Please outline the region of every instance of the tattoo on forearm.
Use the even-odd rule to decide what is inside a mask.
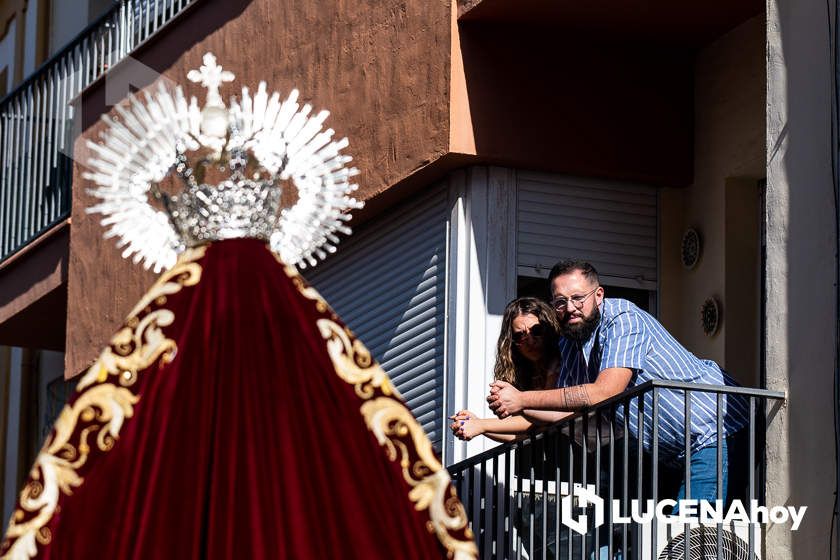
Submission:
[[[563,392],[564,402],[564,409],[569,410],[575,410],[592,405],[585,386],[583,385],[574,386],[566,387]]]

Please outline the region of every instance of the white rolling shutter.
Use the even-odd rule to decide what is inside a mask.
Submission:
[[[636,286],[655,290],[657,278],[657,196],[655,188],[635,185],[619,185],[581,179],[556,178],[545,174],[519,171],[517,175],[517,259],[520,274],[545,277],[555,262],[562,258],[580,258],[592,262],[602,276],[612,279],[626,279],[628,287]]]
[[[364,225],[340,243],[337,253],[312,270],[305,269],[303,273],[376,358],[388,374],[429,436],[436,448],[440,450],[443,431],[446,254],[447,194],[445,189],[436,187],[403,205],[393,208]]]

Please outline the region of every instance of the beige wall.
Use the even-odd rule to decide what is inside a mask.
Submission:
[[[727,344],[743,344],[728,332],[730,313],[737,313],[737,305],[727,299],[727,277],[757,278],[756,265],[735,259],[727,259],[727,244],[732,245],[733,239],[728,239],[726,217],[735,198],[727,195],[727,180],[737,178],[755,181],[765,175],[764,152],[765,91],[764,21],[762,15],[742,24],[700,51],[695,61],[695,95],[694,182],[685,189],[662,188],[660,201],[661,239],[660,314],[663,322],[675,336],[696,354],[717,361],[726,367]],[[693,270],[685,270],[680,263],[680,243],[684,230],[692,226],[700,232],[703,243],[702,259]],[[700,320],[701,305],[707,297],[717,297],[722,304],[723,319],[720,331],[713,338],[704,335]],[[751,385],[755,381],[753,372],[731,371],[739,380]],[[753,204],[743,211],[753,214],[759,208],[756,190]],[[737,271],[727,270],[727,266],[739,267]],[[751,340],[755,352],[758,342]],[[757,243],[757,230],[753,242]]]
[[[788,391],[788,402],[769,426],[767,503],[809,506],[801,528],[795,534],[784,528],[769,531],[767,557],[771,560],[829,558],[831,515],[836,481],[835,446],[833,424],[833,376],[836,338],[835,259],[836,224],[833,211],[830,150],[831,88],[830,47],[825,3],[818,0],[770,0],[768,4],[767,55],[767,260],[767,366],[768,388]]]

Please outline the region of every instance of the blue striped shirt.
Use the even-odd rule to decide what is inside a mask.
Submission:
[[[594,334],[583,344],[563,337],[560,342],[561,366],[557,387],[564,387],[594,382],[599,373],[608,368],[629,368],[633,373],[627,389],[654,379],[706,384],[738,386],[714,361],[699,359],[685,348],[652,316],[627,300],[605,298],[601,306],[601,320]],[[685,398],[682,390],[659,389],[658,430],[659,452],[663,460],[684,458],[685,453]],[[692,452],[717,443],[717,394],[696,391],[691,393],[690,434]],[[742,397],[724,396],[722,400],[723,434],[728,437],[744,427],[748,421],[746,403]],[[645,449],[651,450],[652,422],[652,391],[645,394],[643,406],[643,442]],[[633,398],[627,412],[630,421],[627,428],[634,438],[639,438],[638,430],[639,398]],[[624,406],[617,406],[616,421],[624,423]]]

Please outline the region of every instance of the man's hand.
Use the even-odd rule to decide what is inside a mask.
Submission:
[[[490,385],[490,394],[487,398],[491,410],[500,418],[504,418],[520,412],[524,409],[523,402],[522,393],[509,383],[502,381],[496,381]]]

